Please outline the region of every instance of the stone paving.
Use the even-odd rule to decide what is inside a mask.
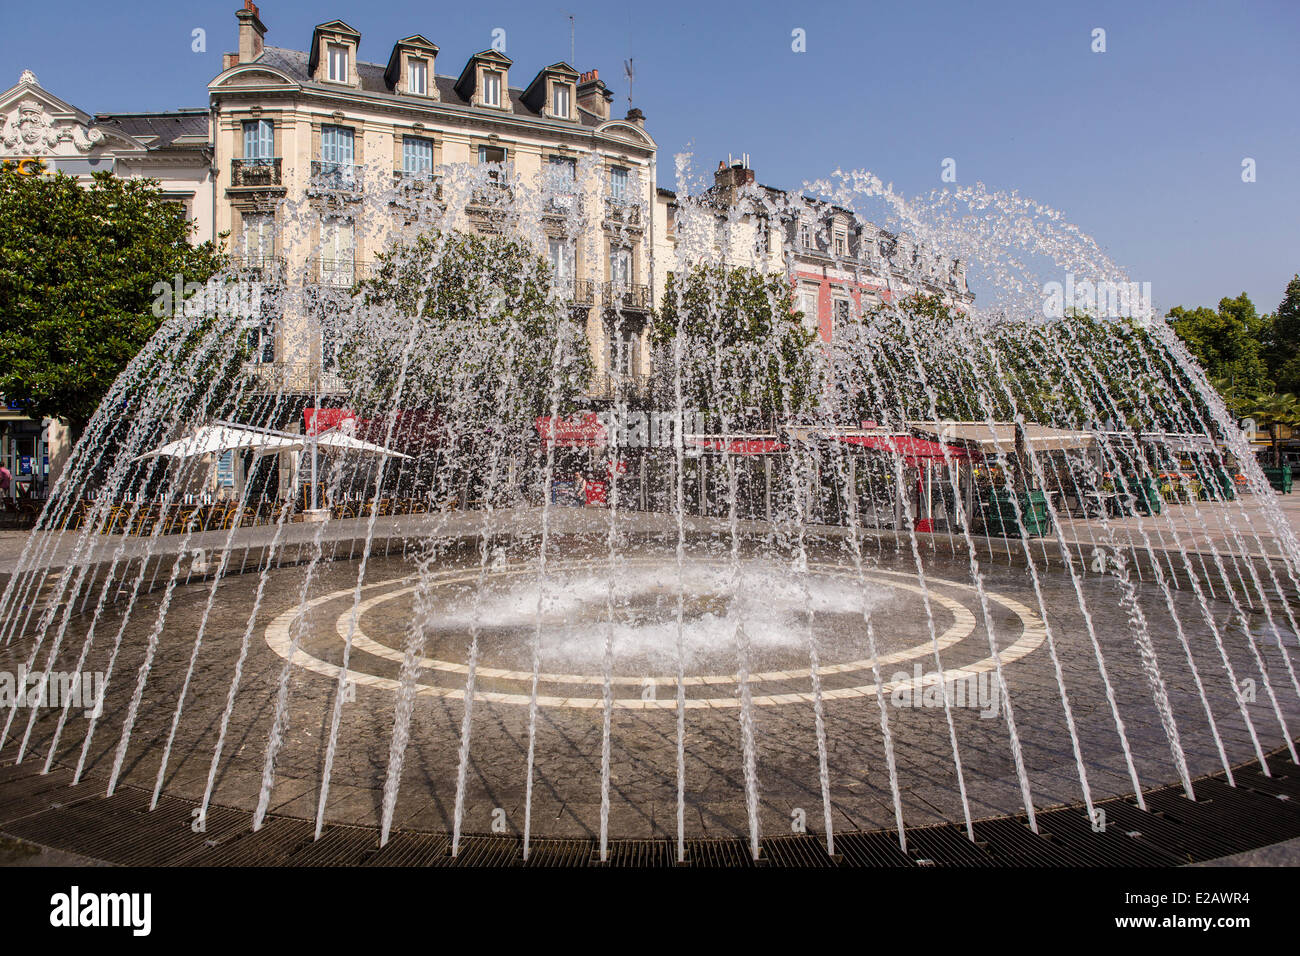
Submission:
[[[1176,780],[1178,773],[1167,727],[1174,726],[1191,776],[1223,769],[1206,704],[1230,764],[1280,745],[1300,726],[1299,664],[1285,604],[1268,608],[1283,634],[1281,646],[1269,628],[1265,606],[1239,588],[1240,612],[1221,590],[1202,604],[1191,590],[1133,581],[1131,593],[1114,574],[1086,574],[1077,585],[1058,567],[1040,571],[1041,600],[1026,566],[998,541],[976,541],[998,560],[981,560],[987,618],[962,549],[937,534],[920,539],[939,634],[970,616],[972,626],[942,651],[943,667],[978,670],[993,646],[1009,654],[1044,614],[1052,634],[1003,667],[1034,806],[1077,802],[1082,790],[1051,651],[1055,650],[1077,727],[1087,780],[1095,796],[1131,792],[1133,772],[1144,787]],[[70,614],[59,642],[58,669],[72,669],[91,635],[84,671],[114,669],[103,716],[93,722],[73,711],[53,752],[56,763],[75,767],[85,744],[87,772],[107,778],[121,753],[122,781],[153,789],[207,602],[213,602],[164,781],[166,793],[202,797],[237,661],[241,680],[213,790],[215,803],[250,810],[257,804],[280,681],[287,680],[289,718],[268,807],[279,814],[315,817],[329,731],[357,576],[356,561],[297,564],[321,533],[327,542],[365,534],[361,521],[286,526],[279,541],[282,567],[226,577],[215,590],[201,576],[165,591],[167,571],[133,604],[113,601],[99,614]],[[1024,809],[1005,708],[990,719],[973,706],[952,708],[962,775],[959,782],[944,707],[905,706],[885,698],[904,820],[909,825],[963,820],[960,781],[975,819]],[[356,631],[373,643],[354,646],[326,817],[331,822],[376,824],[388,769],[401,661],[417,594],[378,600],[357,613]],[[836,829],[878,829],[894,825],[894,803],[872,673],[833,670],[867,656],[861,618],[828,613],[820,635],[829,795]],[[470,628],[453,622],[455,606],[474,597],[464,589],[432,595],[432,620],[421,669],[394,823],[398,826],[444,831],[452,826]],[[510,623],[480,633],[481,691],[501,696],[476,703],[468,754],[464,828],[468,832],[523,829],[530,730],[526,700],[530,632]],[[764,833],[788,832],[801,815],[811,831],[824,829],[816,725],[806,649],[778,643],[757,649],[753,670],[779,673],[752,688],[769,701],[754,707],[753,730],[759,823]],[[599,830],[603,709],[564,702],[602,697],[602,687],[553,681],[572,660],[544,658],[537,723],[531,825],[534,836],[594,836]],[[617,837],[672,836],[676,830],[676,708],[636,706],[644,677],[672,678],[660,660],[620,658],[610,723],[610,834]],[[715,704],[690,707],[685,719],[686,834],[693,837],[747,834],[743,736],[729,661],[717,658],[693,665],[690,676],[713,674],[725,685],[693,684],[687,698]],[[1277,529],[1250,501],[1179,507],[1157,518],[1073,523],[1066,538],[1086,547],[1193,541],[1202,555],[1277,551]],[[400,542],[434,528],[447,537],[476,532],[481,514],[379,518],[365,599],[395,594],[415,567]],[[934,667],[926,647],[929,622],[917,593],[897,587],[873,614],[881,654],[904,655],[885,672]],[[560,561],[589,561],[603,569],[605,512],[560,509],[551,514],[560,594],[568,581]],[[619,516],[631,538],[622,541],[627,561],[653,554],[676,567],[662,515]],[[881,588],[916,580],[915,558],[885,535],[866,542],[866,562]],[[498,516],[516,542],[491,565],[493,573],[526,566],[540,523],[536,511]],[[317,604],[306,617],[296,665],[287,670],[267,633],[277,619],[298,609],[304,591]],[[29,751],[43,760],[51,748],[58,710],[21,711],[10,736],[27,734]],[[718,523],[690,518],[691,560],[727,563]],[[1078,596],[1082,591],[1133,755],[1128,767]],[[842,531],[831,530],[812,557],[820,565],[850,567]],[[1254,677],[1254,698],[1242,715],[1227,679],[1214,633],[1239,679]],[[143,550],[139,538],[95,540],[92,560]],[[476,555],[447,551],[432,566],[477,577]],[[238,529],[230,539],[239,550],[265,548],[273,529]],[[22,639],[0,649],[0,671],[16,671],[32,646]],[[0,561],[12,570],[23,538],[0,535]],[[207,551],[224,546],[227,532],[210,532],[184,544]],[[140,703],[128,745],[119,745],[136,686]],[[597,641],[602,598],[582,605]],[[744,557],[779,561],[779,547],[757,544]],[[1299,498],[1279,500],[1292,529],[1300,516]],[[67,535],[47,561],[57,566],[75,547]],[[714,609],[703,601],[688,612],[703,621]],[[1204,687],[1205,702],[1187,662],[1189,649]],[[628,567],[615,564],[615,585],[627,584]],[[655,685],[659,699],[676,693],[672,682]],[[164,601],[167,624],[153,633]],[[1161,682],[1170,704],[1161,714]]]

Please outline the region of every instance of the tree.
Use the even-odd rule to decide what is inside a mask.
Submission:
[[[153,310],[155,283],[181,275],[184,282],[206,283],[222,262],[213,244],[190,245],[193,226],[180,207],[164,198],[156,180],[123,180],[108,173],[96,173],[86,187],[67,175],[39,176],[21,174],[12,163],[0,168],[0,392],[9,400],[23,403],[33,417],[63,418],[78,437],[118,374],[149,340],[164,319]]]
[[[792,288],[784,275],[761,273],[751,268],[698,265],[681,274],[668,273],[662,302],[652,324],[652,341],[655,346],[661,407],[667,407],[680,353],[683,401],[701,412],[710,426],[732,429],[769,427],[809,411],[819,401],[820,389],[814,345],[818,337],[803,324],[803,315],[794,309]]]
[[[1271,390],[1270,368],[1264,357],[1264,340],[1270,324],[1269,316],[1261,317],[1245,292],[1236,298],[1221,298],[1217,312],[1205,307],[1188,310],[1178,306],[1167,313],[1175,331],[1212,379],[1223,384],[1222,395],[1230,405],[1236,405],[1261,393]]]
[[[493,416],[514,415],[516,422],[530,415],[548,414],[553,402],[566,411],[586,388],[593,368],[583,325],[566,314],[567,306],[553,294],[550,265],[521,240],[453,231],[433,231],[379,253],[375,277],[360,284],[352,326],[343,332],[340,366],[361,403],[382,409],[397,401],[402,407],[475,407]],[[400,369],[406,368],[401,397],[395,393]]]
[[[1250,412],[1268,424],[1271,440],[1275,467],[1281,467],[1280,434],[1280,426],[1292,428],[1300,425],[1300,402],[1295,395],[1286,393],[1272,393],[1258,398]]]
[[[1273,317],[1268,342],[1267,357],[1270,370],[1279,391],[1300,395],[1300,274],[1296,274],[1288,284],[1282,301]]]

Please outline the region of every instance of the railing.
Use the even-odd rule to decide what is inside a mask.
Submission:
[[[323,396],[343,390],[343,383],[336,373],[328,369],[323,370],[318,363],[277,361],[252,365],[249,369],[264,391],[276,393],[311,393],[318,390]]]
[[[335,257],[313,257],[307,260],[307,273],[308,281],[313,281],[322,285],[347,288],[370,275],[370,263],[351,258]]]
[[[422,191],[430,193],[433,199],[441,199],[443,192],[443,176],[430,170],[416,170],[394,169],[394,177],[402,188],[408,188],[413,191]]]
[[[282,185],[281,172],[281,158],[276,157],[268,158],[231,159],[231,188],[259,188],[278,187]]]
[[[582,200],[576,187],[572,184],[554,185],[545,190],[544,213],[551,215],[567,216]]]
[[[593,378],[588,391],[590,397],[600,399],[611,399],[633,395],[643,395],[648,393],[650,379],[648,375],[639,374],[606,372]]]
[[[513,201],[514,195],[513,186],[507,181],[503,179],[489,179],[486,183],[475,187],[471,190],[470,204],[477,206],[494,206]]]
[[[590,306],[594,304],[595,298],[595,284],[594,280],[578,279],[557,279],[553,281],[553,286],[561,297],[566,301],[577,306]]]
[[[642,211],[641,204],[635,200],[606,197],[605,202],[606,220],[633,226],[640,226],[642,219]]]
[[[602,297],[606,308],[621,310],[647,312],[651,309],[652,301],[649,286],[638,284],[607,282],[603,284]]]
[[[317,189],[362,192],[362,165],[335,162],[313,161],[311,165],[311,186]]]
[[[265,280],[278,279],[282,277],[284,268],[284,260],[280,256],[255,254],[257,255],[232,255],[229,260],[231,269],[240,272],[246,272],[254,274],[257,278]]]

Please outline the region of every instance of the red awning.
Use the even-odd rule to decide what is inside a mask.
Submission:
[[[768,439],[740,440],[716,440],[692,439],[689,444],[709,450],[741,455],[753,455],[773,453],[787,449],[787,445],[777,441]]]
[[[867,448],[886,451],[902,456],[911,462],[927,459],[943,461],[946,447],[949,458],[957,461],[970,457],[965,449],[957,446],[945,446],[937,442],[910,436],[873,436],[851,435],[849,436],[836,436],[839,441]]]

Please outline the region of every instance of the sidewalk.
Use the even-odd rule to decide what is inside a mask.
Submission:
[[[1100,519],[1061,518],[1064,540],[1085,550],[1116,547],[1163,550],[1180,545],[1188,551],[1209,554],[1211,547],[1223,556],[1246,554],[1276,558],[1280,555],[1279,526],[1251,495],[1233,501],[1166,506],[1161,515]],[[540,533],[543,511],[533,506],[494,511],[466,511],[374,518],[373,543],[387,549],[389,540],[411,537],[458,537],[477,534],[490,517],[504,533]],[[228,546],[237,551],[265,548],[276,538],[276,527],[267,525],[237,529],[157,537],[95,535],[82,559],[90,562],[173,553],[181,550],[219,553]],[[352,518],[319,523],[288,523],[280,533],[278,547],[296,549],[313,544],[319,532],[324,543],[364,542],[369,529],[370,518]],[[548,518],[552,534],[606,533],[610,513],[601,508],[551,507]],[[619,512],[618,527],[626,533],[664,536],[675,541],[677,522],[672,515],[644,512]],[[32,531],[0,530],[0,576],[12,573]],[[60,533],[41,565],[60,568],[71,558],[80,539],[79,531]],[[687,516],[683,522],[686,533],[730,534],[727,519]],[[1293,535],[1300,536],[1300,495],[1277,496],[1284,521]],[[962,547],[960,534],[918,534],[921,541],[932,541],[945,549]],[[1058,546],[1054,533],[1031,541],[1031,551],[1045,550],[1050,555]],[[809,533],[834,537],[847,533],[843,527],[809,526]],[[1002,541],[1018,551],[1020,539],[979,538],[980,547]],[[766,530],[764,522],[740,521],[742,534]],[[893,539],[894,531],[869,532]]]

